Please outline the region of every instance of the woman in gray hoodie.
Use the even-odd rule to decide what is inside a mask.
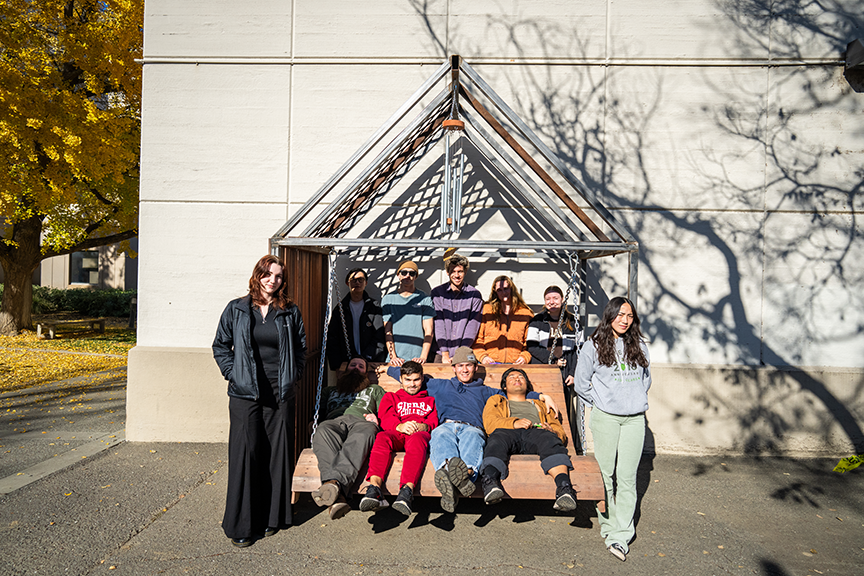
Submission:
[[[633,303],[625,297],[615,297],[606,305],[598,328],[582,348],[578,360],[574,383],[576,393],[593,406],[590,423],[594,441],[594,452],[600,468],[606,491],[606,512],[597,514],[608,551],[624,562],[629,549],[628,545],[635,533],[634,516],[637,498],[636,477],[645,438],[645,412],[648,408],[647,393],[651,383],[649,354],[640,330],[640,321]],[[617,491],[613,486],[613,473],[617,481]]]

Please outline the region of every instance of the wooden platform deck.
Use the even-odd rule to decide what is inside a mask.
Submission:
[[[557,367],[541,365],[527,365],[522,367],[529,376],[535,391],[550,395],[559,407],[563,420],[563,427],[568,436],[568,449],[574,469],[571,473],[571,480],[578,493],[578,500],[598,502],[601,511],[605,509],[605,491],[597,462],[592,455],[576,455],[565,408],[565,402],[560,372]],[[553,479],[543,473],[537,455],[514,455],[509,463],[510,475],[501,482],[508,497],[516,499],[536,499],[555,500],[555,485]],[[316,457],[311,449],[304,449],[294,471],[292,489],[295,494],[314,491],[321,485]],[[441,497],[434,484],[434,469],[429,461],[414,496]],[[384,493],[394,495],[398,493],[398,484],[404,453],[396,453],[393,465],[385,481]],[[494,365],[478,368],[478,373],[485,374],[485,384],[498,388],[501,374],[512,365]],[[449,378],[453,376],[452,366],[444,364],[426,364],[424,368],[425,373],[437,378]],[[400,387],[397,381],[383,375],[378,383],[386,390],[395,391]],[[365,484],[365,471],[363,469],[353,490],[359,492]],[[472,497],[482,497],[482,491],[478,488]],[[376,379],[375,374],[370,374],[370,379]]]

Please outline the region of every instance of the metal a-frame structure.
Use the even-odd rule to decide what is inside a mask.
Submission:
[[[629,232],[600,201],[597,195],[576,178],[563,162],[460,56],[454,55],[439,68],[324,184],[270,240],[272,251],[300,248],[366,252],[415,253],[419,251],[434,252],[458,245],[461,253],[506,256],[535,252],[539,257],[557,258],[578,256],[581,288],[579,310],[583,326],[587,325],[586,264],[587,259],[626,253],[628,257],[628,296],[636,302],[638,244]],[[449,137],[457,129],[474,146],[547,222],[563,240],[507,240],[458,238],[462,205],[461,171],[465,163],[454,162]],[[351,238],[346,235],[353,225],[442,138],[446,138],[443,186],[441,190],[440,238]],[[432,90],[449,77],[449,81],[422,111],[395,136],[341,192],[336,192],[339,183],[362,162]],[[532,151],[528,151],[480,100],[481,95]],[[579,198],[605,226],[606,232],[578,205]],[[564,187],[544,169],[535,157],[552,167],[563,182]],[[316,216],[312,214],[318,206],[325,206]]]

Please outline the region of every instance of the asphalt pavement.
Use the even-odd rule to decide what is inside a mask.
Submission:
[[[335,522],[304,493],[294,508],[295,525],[242,550],[234,547],[222,533],[220,523],[224,507],[227,448],[226,444],[130,443],[119,440],[112,447],[107,441],[99,452],[26,482],[0,497],[0,574],[146,575],[157,574],[527,574],[738,574],[787,575],[864,573],[864,469],[841,474],[831,471],[837,460],[644,455],[639,476],[640,499],[636,536],[625,564],[604,550],[594,510],[585,503],[572,515],[556,515],[548,501],[507,501],[490,508],[479,500],[461,501],[456,515],[442,512],[436,499],[418,498],[413,516],[406,518],[390,508],[373,515],[356,510]],[[4,480],[72,453],[72,442],[55,456],[34,440],[19,449],[7,439],[23,439],[11,430],[28,420],[0,419],[0,433],[10,453],[0,452]],[[123,419],[122,411],[106,412],[116,388],[106,389],[101,410],[77,410],[91,415],[93,437],[75,447],[76,452]],[[54,423],[53,436],[82,432],[66,429],[68,421]],[[44,459],[41,463],[13,454],[32,450]],[[76,415],[71,426],[82,422]]]

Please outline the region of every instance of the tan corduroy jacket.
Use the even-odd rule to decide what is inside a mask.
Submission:
[[[516,418],[510,415],[509,400],[504,396],[497,394],[488,399],[483,412],[483,422],[485,430],[488,436],[495,430],[500,428],[507,429],[513,429]],[[541,422],[550,425],[554,433],[561,439],[562,443],[566,446],[568,440],[563,428],[553,412],[547,408],[545,403],[537,398],[527,400],[534,403],[537,407]]]

